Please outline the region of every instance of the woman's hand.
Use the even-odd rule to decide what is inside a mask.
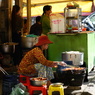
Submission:
[[[52,67],[56,68],[57,66],[57,62],[53,61]]]
[[[58,65],[64,66],[68,65],[63,61],[61,62],[59,62]]]
[[[58,65],[64,66],[68,65],[63,61],[53,61],[55,69]]]
[[[64,66],[68,65],[63,61],[53,61],[53,63],[52,67],[57,68],[58,66],[59,65]]]

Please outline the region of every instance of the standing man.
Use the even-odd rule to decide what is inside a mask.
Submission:
[[[41,21],[40,23],[41,18],[42,17],[38,16],[36,18],[36,23],[31,26],[30,30],[30,34],[35,34],[33,35],[41,36],[42,32],[42,28]]]

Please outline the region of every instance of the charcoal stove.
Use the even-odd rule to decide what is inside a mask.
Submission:
[[[58,75],[58,80],[61,80],[59,81],[65,84],[63,85],[72,86],[81,86],[84,80],[86,72],[86,68],[82,67],[76,67],[79,68],[83,68],[79,70],[77,69],[78,70],[65,66],[67,67],[65,67],[58,65],[57,70],[56,68],[57,77]]]

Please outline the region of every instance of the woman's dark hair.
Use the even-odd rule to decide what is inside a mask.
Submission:
[[[41,47],[39,46],[35,46],[35,45],[31,48],[33,49],[37,47],[41,49]]]
[[[16,21],[16,17],[17,13],[20,9],[21,8],[17,5],[14,5],[12,10],[11,19],[12,27],[14,30],[15,25],[14,25]]]
[[[35,46],[35,45],[31,48],[33,49],[37,47],[41,49],[41,46]],[[45,57],[45,50],[43,50],[43,53]]]
[[[51,10],[52,6],[48,5],[45,5],[43,8],[43,15],[46,11]]]
[[[16,14],[20,9],[21,8],[17,5],[14,5],[12,11],[12,16],[14,14],[15,16]]]

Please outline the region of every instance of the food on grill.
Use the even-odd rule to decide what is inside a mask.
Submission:
[[[61,70],[63,71],[74,70],[84,70],[84,68],[82,67],[73,67],[71,68],[67,68]]]

